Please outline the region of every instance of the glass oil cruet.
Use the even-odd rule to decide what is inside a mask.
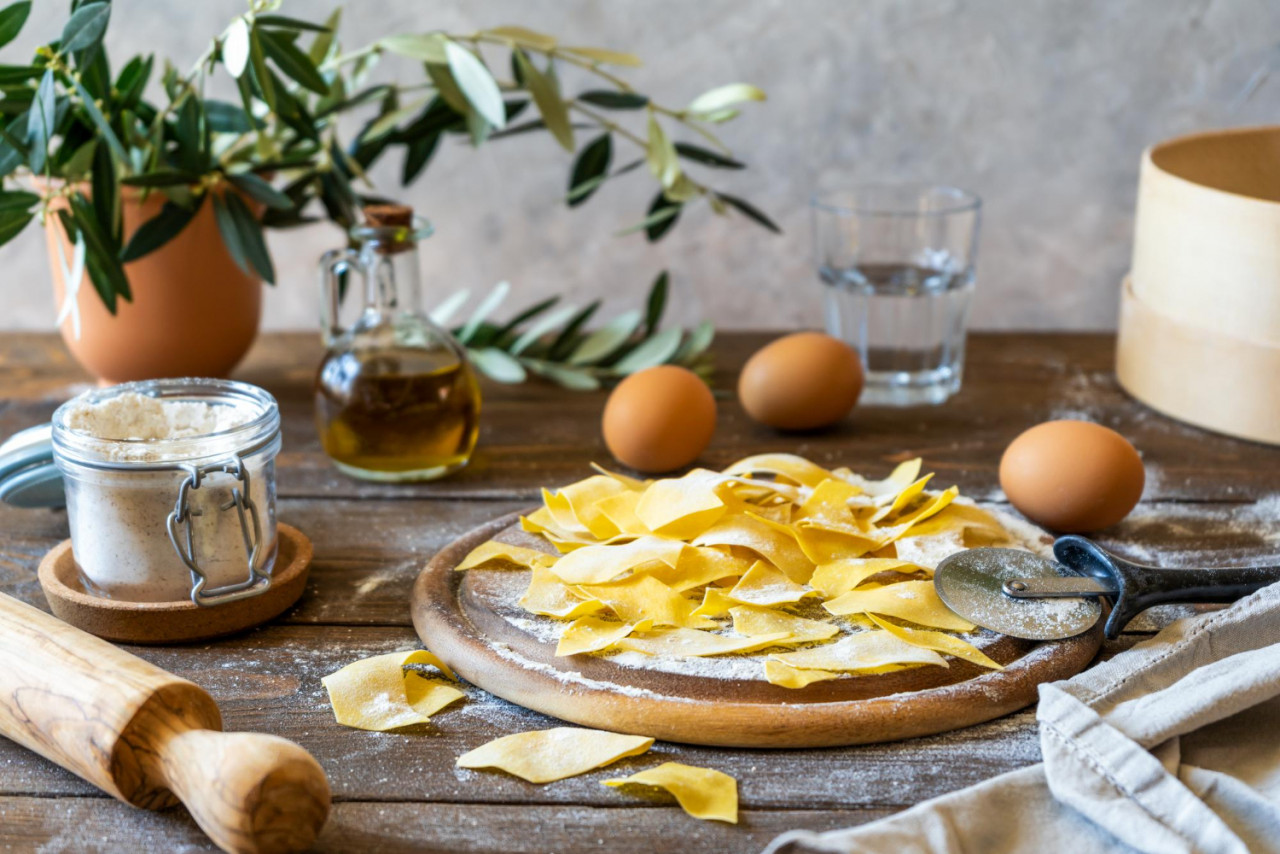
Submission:
[[[323,334],[327,350],[317,376],[315,394],[317,424],[323,448],[340,470],[357,478],[380,481],[416,481],[440,478],[467,465],[476,443],[481,399],[479,387],[463,347],[421,309],[417,243],[433,233],[430,224],[402,205],[368,205],[364,210],[365,223],[350,231],[353,248],[329,251],[321,260]],[[364,284],[364,308],[349,328],[342,328],[340,317],[345,285],[355,281],[355,272]]]

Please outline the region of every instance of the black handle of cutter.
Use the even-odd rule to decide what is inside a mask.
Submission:
[[[1135,564],[1110,553],[1085,538],[1073,535],[1060,538],[1054,544],[1055,557],[1065,565],[1082,574],[1115,582],[1118,592],[1105,627],[1105,635],[1113,640],[1135,616],[1148,608],[1161,604],[1230,603],[1280,580],[1280,566],[1264,566],[1220,568],[1165,569]]]

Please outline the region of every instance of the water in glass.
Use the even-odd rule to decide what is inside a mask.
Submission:
[[[888,404],[939,403],[959,390],[963,373],[965,332],[974,282],[973,270],[886,263],[838,270],[828,266],[820,267],[820,277],[825,285],[825,314],[828,333],[855,345],[866,371],[865,404]]]

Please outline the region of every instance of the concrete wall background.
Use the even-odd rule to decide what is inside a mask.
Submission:
[[[382,189],[402,195],[438,225],[423,257],[427,288],[438,298],[463,285],[480,291],[505,278],[515,286],[511,307],[556,292],[580,302],[606,295],[614,309],[638,304],[657,269],[671,268],[675,292],[670,318],[688,323],[709,317],[724,328],[819,324],[820,298],[811,258],[807,195],[819,180],[937,180],[974,189],[986,202],[974,326],[989,328],[1111,328],[1115,321],[1117,284],[1128,266],[1138,158],[1146,144],[1200,128],[1280,121],[1280,4],[1270,0],[625,0],[351,0],[340,36],[351,47],[391,32],[472,29],[516,22],[581,43],[631,50],[646,58],[646,68],[626,72],[640,90],[677,107],[714,84],[744,80],[766,88],[771,99],[724,128],[724,137],[751,169],[717,175],[724,189],[752,200],[773,215],[787,233],[776,238],[751,225],[692,211],[664,242],[652,247],[640,237],[614,238],[613,231],[640,218],[653,186],[637,174],[570,212],[561,202],[570,160],[548,137],[532,135],[475,150],[448,144],[410,191],[398,190],[399,163],[384,162],[374,175]],[[117,0],[108,40],[117,69],[133,52],[156,50],[184,69],[243,6],[242,0]],[[317,301],[313,263],[320,253],[342,241],[331,225],[270,236],[282,282],[268,294],[265,324],[276,329],[314,325]],[[54,315],[43,236],[33,227],[0,251],[0,328],[52,328]],[[17,62],[60,31],[66,3],[41,0],[19,41],[0,52],[0,62]],[[321,19],[334,4],[328,0],[292,0],[281,11]]]

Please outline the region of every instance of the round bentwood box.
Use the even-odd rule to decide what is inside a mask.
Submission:
[[[1280,126],[1206,132],[1163,142],[1144,152],[1140,175],[1132,270],[1122,287],[1116,373],[1122,386],[1136,398],[1167,415],[1223,434],[1280,445],[1280,246]]]

